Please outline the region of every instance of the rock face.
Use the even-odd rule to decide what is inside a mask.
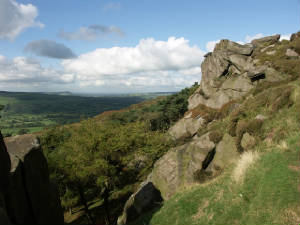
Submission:
[[[127,201],[125,205],[123,213],[118,219],[117,225],[125,225],[126,223],[131,221],[136,218],[144,212],[150,209],[157,207],[163,200],[160,191],[154,186],[152,182],[146,181],[140,185],[140,187]]]
[[[185,138],[194,136],[197,132],[200,127],[204,125],[205,121],[203,118],[199,117],[193,118],[191,114],[188,115],[181,119],[173,126],[169,129],[169,133],[172,138],[176,140],[179,139],[183,139]]]
[[[154,184],[161,192],[162,196],[165,200],[169,199],[178,189],[195,182],[194,177],[194,173],[199,170],[206,168],[209,160],[209,155],[214,154],[215,145],[209,138],[209,133],[208,133],[200,137],[195,136],[191,142],[187,144],[171,149],[160,159],[155,163],[150,179]]]
[[[263,46],[271,45],[279,41],[280,37],[280,36],[278,33],[277,35],[269,36],[253,40],[251,43],[254,47],[258,47]]]
[[[252,55],[253,50],[258,47],[266,47],[271,46],[279,40],[280,35],[276,35],[254,40],[249,44],[242,45],[228,40],[221,40],[215,47],[213,53],[207,54],[201,66],[202,76],[200,86],[193,95],[189,98],[189,110],[194,108],[200,104],[213,108],[218,109],[230,101],[241,97],[244,95],[257,85],[258,80],[264,79],[271,82],[282,80],[282,75],[267,65],[257,66]]]
[[[4,204],[7,216],[13,224],[64,224],[62,211],[57,193],[53,188],[49,181],[48,166],[39,144],[34,135],[26,134],[27,135],[17,136],[5,139],[5,145],[1,145],[1,152],[6,151],[2,148],[6,145],[9,158],[6,157],[7,162],[11,163],[10,168],[7,174],[8,178],[8,187],[6,191],[2,191],[3,196],[5,196],[5,200]],[[5,224],[5,222],[0,221],[0,224]]]

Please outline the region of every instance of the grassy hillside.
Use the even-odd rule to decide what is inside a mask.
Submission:
[[[228,133],[236,137],[236,147],[240,149],[241,155],[239,160],[219,176],[202,184],[184,188],[159,208],[143,216],[130,225],[158,225],[175,224],[179,225],[194,224],[209,224],[213,225],[232,224],[300,224],[300,177],[300,153],[299,149],[300,131],[299,127],[300,121],[300,99],[299,95],[300,85],[300,80],[295,78],[294,82],[290,79],[284,82],[269,84],[261,84],[242,99],[229,104],[240,104],[239,108],[228,115],[224,113],[228,105],[218,111],[207,108],[202,110],[198,107],[198,114],[213,115],[214,122],[204,130],[199,130],[199,136],[210,130],[219,136]],[[250,133],[255,139],[254,147],[250,150],[241,149],[241,138],[245,132]],[[265,119],[260,124],[255,117],[259,114],[264,115]]]
[[[164,204],[161,208],[147,214],[131,225],[140,225],[144,224],[155,225],[178,224],[176,225],[197,224],[221,225],[226,224],[243,224],[247,225],[262,224],[299,224],[300,203],[299,202],[299,163],[299,138],[300,132],[293,133],[280,145],[267,148],[264,146],[259,146],[256,153],[243,154],[236,166],[228,170],[220,177],[206,184],[192,187],[177,194]],[[241,174],[234,173],[236,170],[242,168]]]
[[[135,96],[113,97],[108,96],[106,97],[91,97],[71,96],[67,96],[55,94],[29,93],[5,92],[0,92],[0,105],[4,105],[4,109],[1,113],[2,117],[1,124],[1,129],[5,137],[6,136],[39,131],[44,128],[43,127],[52,125],[65,124],[77,122],[81,119],[91,117],[108,110],[117,110],[145,100],[146,96]]]

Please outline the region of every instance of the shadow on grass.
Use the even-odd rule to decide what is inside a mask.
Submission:
[[[164,204],[160,204],[160,205],[153,209],[147,212],[146,212],[139,217],[135,220],[127,224],[130,225],[150,225],[150,223],[152,219],[152,217],[156,214],[154,213],[158,212],[163,205]]]
[[[121,198],[110,200],[109,204],[110,224],[113,225],[117,224],[117,217],[121,215],[125,203],[132,193],[127,193],[127,194],[121,197]],[[96,223],[96,225],[106,225],[106,224],[105,217],[106,219],[105,209],[104,205],[102,203],[98,205],[96,204],[98,203],[92,202],[94,203],[89,203],[89,209]],[[90,223],[82,208],[80,209],[82,210],[77,210],[75,214],[74,212],[73,215],[69,215],[73,217],[73,219],[69,222],[65,222],[65,224],[74,225],[84,224],[86,225],[90,224]]]

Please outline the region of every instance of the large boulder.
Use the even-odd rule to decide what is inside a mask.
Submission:
[[[9,176],[10,164],[10,160],[9,155],[8,155],[6,146],[5,146],[1,132],[0,133],[0,157],[1,161],[0,166],[0,192],[4,193],[7,189],[9,181]]]
[[[209,138],[209,132],[199,137],[195,136],[192,141],[187,144],[177,147],[171,149],[161,158],[156,162],[152,171],[151,178],[149,178],[154,184],[161,192],[163,199],[166,200],[176,193],[177,190],[185,186],[195,182],[194,177],[194,173],[199,170],[203,169],[203,165],[205,168],[209,164],[208,160],[210,153],[214,151],[215,145]]]
[[[231,40],[223,39],[215,46],[214,51],[221,51],[219,50],[227,51],[231,53],[234,53],[242,55],[251,55],[251,54],[253,50],[253,46],[250,44],[242,45],[235,42],[229,41]]]
[[[49,176],[47,163],[37,139],[34,135],[30,134],[6,138],[5,140],[11,163],[9,189],[8,193],[6,194],[8,215],[13,222],[17,224],[26,224],[30,223],[37,224],[64,224],[63,215],[58,196],[52,196],[58,194],[53,189],[49,181]]]
[[[5,199],[5,195],[6,195],[9,189],[9,181],[10,161],[9,155],[7,152],[6,146],[5,146],[1,132],[0,133],[0,161],[1,159],[0,166],[0,225],[7,225],[11,224],[11,222],[7,214]]]
[[[143,213],[152,209],[159,206],[160,204],[163,200],[161,196],[160,191],[154,186],[152,182],[148,181],[146,181],[141,184],[139,188],[127,201],[124,207],[123,213],[122,214],[118,219],[117,224],[120,225],[124,225],[131,221],[135,219]]]
[[[176,140],[194,136],[197,132],[199,128],[203,126],[205,124],[205,120],[203,118],[199,117],[193,118],[191,114],[191,113],[188,115],[187,115],[178,121],[169,129],[169,133],[172,138]]]
[[[225,133],[221,141],[217,144],[216,149],[216,153],[213,160],[212,161],[211,165],[212,165],[214,170],[223,170],[228,167],[233,163],[239,158],[239,154],[236,147],[235,143],[235,139],[231,136],[229,134]]]
[[[280,37],[279,33],[278,35],[277,33],[276,35],[264,37],[262,38],[252,40],[251,43],[255,48],[257,47],[268,46],[273,44],[279,41]]]

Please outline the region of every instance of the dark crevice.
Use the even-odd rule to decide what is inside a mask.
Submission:
[[[257,81],[261,79],[265,79],[265,74],[263,73],[259,74],[258,74],[251,78],[250,77],[251,82],[253,82]]]
[[[215,155],[216,151],[214,147],[213,150],[212,150],[208,153],[206,157],[202,163],[202,168],[200,169],[205,170],[207,168],[213,159]]]

